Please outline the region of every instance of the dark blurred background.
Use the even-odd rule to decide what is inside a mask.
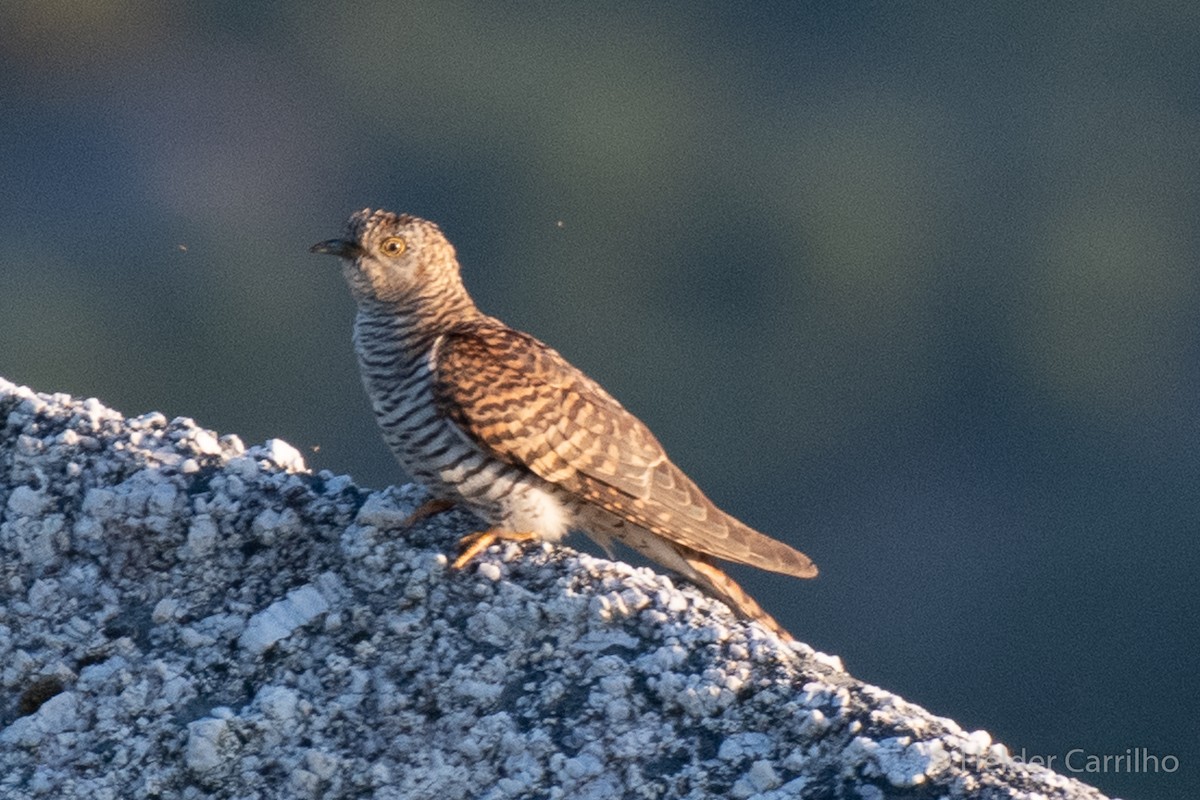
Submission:
[[[95,1],[0,4],[0,375],[35,388],[96,397],[130,415],[157,409],[254,442],[278,435],[303,449],[310,463],[378,487],[404,480],[376,434],[348,343],[353,308],[334,261],[306,253],[310,243],[339,234],[348,213],[371,204],[435,219],[457,245],[468,285],[484,309],[550,342],[642,416],[688,473],[727,511],[811,554],[823,573],[810,583],[740,569],[734,573],[801,639],[843,658],[852,672],[1033,756],[1147,753],[1177,758],[1175,772],[1077,774],[1109,792],[1140,798],[1182,797],[1199,791],[1197,581],[1200,301],[1200,7],[1193,4],[513,4],[132,3]]]

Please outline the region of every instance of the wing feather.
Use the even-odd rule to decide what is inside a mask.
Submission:
[[[800,577],[815,576],[816,568],[804,554],[759,533],[719,510],[680,469],[676,468],[649,429],[603,389],[538,339],[489,320],[446,333],[436,348],[433,390],[438,406],[466,436],[508,462],[526,468],[543,479],[578,494],[630,522],[676,542],[717,557]]]

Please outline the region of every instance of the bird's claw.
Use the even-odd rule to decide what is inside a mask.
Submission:
[[[454,505],[454,501],[441,498],[431,498],[420,505],[401,522],[401,527],[408,528],[427,518],[451,509]]]

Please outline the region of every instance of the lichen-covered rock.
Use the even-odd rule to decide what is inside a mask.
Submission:
[[[157,413],[126,419],[95,401],[40,395],[0,380],[0,798],[102,798],[157,797],[590,798],[987,797],[1100,798],[1094,789],[1041,768],[1014,762],[984,731],[969,732],[843,672],[838,661],[739,621],[719,604],[656,573],[549,547],[500,546],[460,573],[449,569],[445,555],[474,524],[468,515],[452,512],[405,531],[400,522],[425,496],[413,486],[370,493],[331,473],[310,474],[297,450],[277,439],[255,448]]]

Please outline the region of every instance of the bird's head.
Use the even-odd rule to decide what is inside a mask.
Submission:
[[[349,218],[344,236],[315,244],[309,250],[315,253],[335,255],[341,258],[343,274],[356,300],[361,305],[414,305],[449,297],[461,291],[458,262],[453,247],[434,223],[414,216],[380,210],[362,209]]]

